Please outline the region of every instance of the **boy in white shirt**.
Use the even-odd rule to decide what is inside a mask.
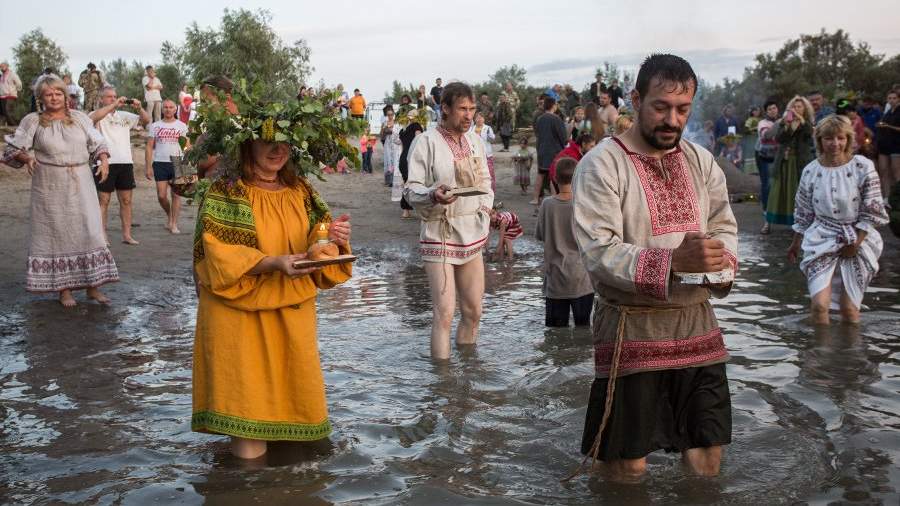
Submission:
[[[146,149],[146,179],[155,180],[159,204],[166,213],[168,218],[166,228],[173,234],[180,234],[177,223],[180,206],[180,200],[177,194],[171,193],[171,205],[168,199],[168,194],[171,190],[171,184],[175,177],[175,169],[170,157],[182,155],[182,150],[179,140],[187,135],[188,129],[186,124],[176,118],[177,106],[172,100],[165,100],[162,104],[162,120],[152,123],[148,129]]]

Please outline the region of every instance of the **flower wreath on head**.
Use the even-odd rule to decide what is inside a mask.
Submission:
[[[308,197],[307,209],[310,226],[323,221],[331,221],[327,204],[308,182],[311,175],[323,181],[322,166],[333,166],[344,157],[355,167],[359,167],[358,150],[347,141],[347,137],[361,134],[365,128],[364,121],[341,117],[340,110],[331,106],[335,99],[335,95],[323,94],[282,102],[263,99],[267,94],[261,82],[249,87],[246,80],[240,80],[230,98],[220,92],[217,100],[202,100],[197,110],[197,116],[190,123],[188,137],[192,146],[183,154],[185,163],[196,166],[211,156],[221,156],[222,176],[213,182],[203,178],[198,185],[195,198],[201,202],[195,237],[194,261],[204,257],[200,236],[203,231],[223,231],[220,238],[238,238],[237,243],[252,246],[256,243],[255,228],[245,187],[241,182],[240,149],[245,142],[260,140],[277,143],[287,143],[290,147],[290,163]],[[231,113],[225,104],[231,99],[237,108],[237,114]]]

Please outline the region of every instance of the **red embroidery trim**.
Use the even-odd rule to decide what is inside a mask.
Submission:
[[[424,257],[437,257],[460,258],[467,258],[473,256],[478,253],[483,249],[483,245],[469,250],[453,250],[449,249],[443,250],[440,248],[420,248],[420,254]]]
[[[638,369],[664,369],[688,367],[728,356],[720,329],[716,328],[705,334],[686,338],[657,341],[624,341],[619,364],[620,375],[623,371]],[[605,342],[594,345],[595,369],[598,376],[608,375],[613,353],[613,343]]]
[[[465,248],[473,246],[482,243],[486,241],[488,237],[487,236],[474,242],[467,244],[445,243],[438,241],[420,241],[420,244],[439,245],[445,245],[449,247],[456,247]]]
[[[680,148],[663,156],[661,160],[628,150],[618,138],[613,138],[630,157],[638,175],[646,198],[651,218],[652,235],[656,236],[674,232],[699,231],[699,208],[695,192],[687,168],[687,162]]]
[[[453,155],[454,160],[460,160],[470,156],[470,148],[465,134],[460,135],[460,142],[458,143],[452,134],[442,127],[438,126],[437,130],[449,147]]]
[[[732,269],[736,275],[738,271],[738,264],[739,266],[738,260],[736,255],[730,251],[726,249],[723,255],[728,259],[732,266]]]
[[[638,293],[662,300],[666,300],[669,275],[671,267],[671,250],[659,248],[644,248],[638,255],[638,260],[635,275],[635,288]]]

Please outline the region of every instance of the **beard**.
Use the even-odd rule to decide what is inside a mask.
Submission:
[[[648,128],[641,124],[639,131],[643,139],[652,147],[659,150],[667,150],[672,149],[678,145],[681,139],[682,133],[682,129],[677,128],[664,125],[660,125],[652,128]],[[675,133],[676,135],[673,141],[668,142],[660,140],[657,136],[656,133]]]

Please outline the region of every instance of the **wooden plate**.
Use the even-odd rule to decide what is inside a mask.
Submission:
[[[448,191],[447,194],[451,196],[458,196],[462,197],[484,195],[489,192],[477,187],[461,187],[459,188],[455,188]]]
[[[301,260],[293,262],[293,267],[297,269],[320,267],[337,264],[352,263],[358,258],[354,255],[340,255],[336,257],[322,260]]]

